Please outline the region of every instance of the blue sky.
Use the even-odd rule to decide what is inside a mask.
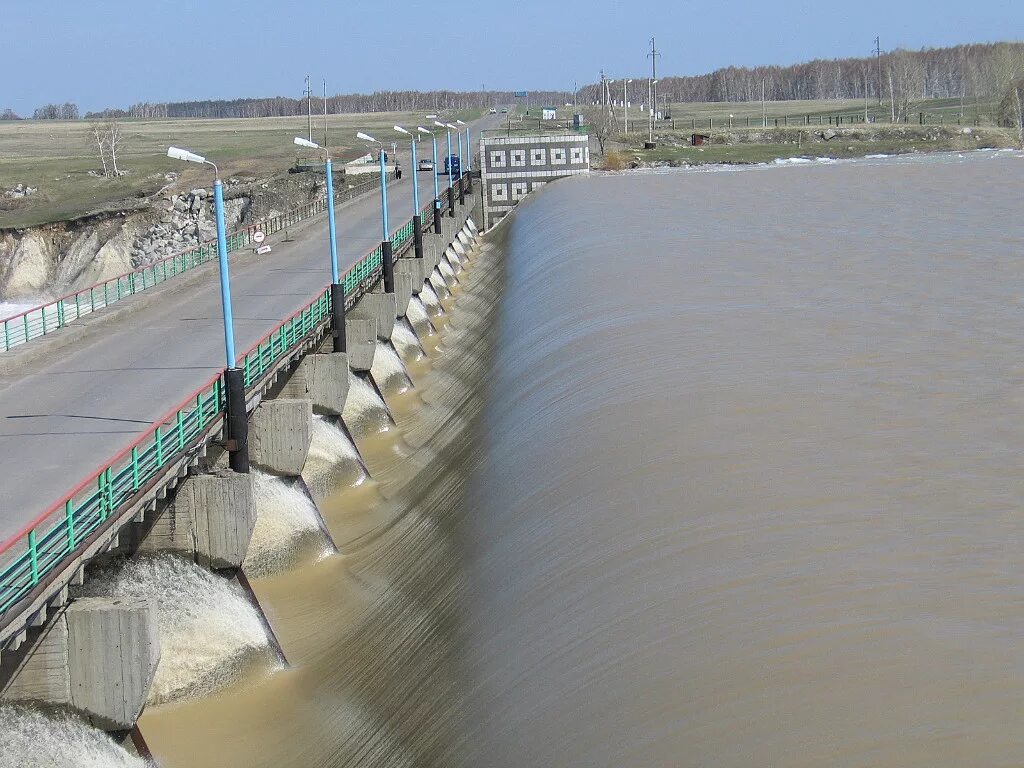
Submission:
[[[884,47],[919,47],[1024,38],[1024,4],[1019,0],[858,0],[854,2],[755,2],[751,0],[621,2],[610,0],[519,0],[509,3],[428,3],[406,0],[376,4],[251,0],[0,0],[4,69],[0,82],[0,109],[10,107],[24,115],[45,102],[76,101],[84,111],[135,102],[300,94],[306,72],[317,85],[326,77],[330,93],[380,89],[559,88],[595,81],[602,66],[612,77],[644,74],[650,66],[644,52],[653,33],[662,52],[659,74],[697,74],[725,65],[786,64],[818,57],[831,58],[867,54],[877,33]]]

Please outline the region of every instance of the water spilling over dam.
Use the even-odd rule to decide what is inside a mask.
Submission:
[[[1021,156],[974,156],[708,174],[625,175],[559,183],[521,206],[509,231],[506,291],[481,449],[484,465],[475,480],[462,541],[471,599],[464,659],[469,683],[467,766],[758,766],[1014,764],[1024,758],[1021,595],[1022,383]]]

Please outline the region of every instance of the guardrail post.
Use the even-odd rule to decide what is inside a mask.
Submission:
[[[453,188],[449,188],[447,192],[448,199],[449,217],[454,219],[455,215],[455,197]]]
[[[239,367],[226,368],[224,375],[226,390],[226,435],[229,454],[229,465],[232,470],[239,473],[248,473],[250,468],[248,448],[248,425],[243,372]]]
[[[382,268],[384,288],[386,293],[394,293],[395,289],[394,282],[394,267],[392,255],[392,244],[389,239],[382,242]]]
[[[460,206],[465,205],[465,175],[460,170],[460,175],[458,187],[459,187],[459,202]]]

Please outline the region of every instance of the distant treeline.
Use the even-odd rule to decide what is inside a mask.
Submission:
[[[1024,74],[1024,43],[972,44],[916,51],[896,50],[869,57],[826,60],[820,59],[789,66],[727,67],[704,75],[680,77],[662,76],[657,84],[659,102],[748,102],[761,100],[763,82],[765,98],[770,101],[872,98],[899,102],[935,98],[970,98],[1002,95],[1014,79]],[[628,99],[637,103],[647,101],[647,77],[635,77],[627,93]],[[591,102],[601,101],[601,85],[596,83],[581,88],[580,99]],[[621,87],[611,89],[611,97],[621,99]]]
[[[370,94],[344,94],[327,97],[327,111],[332,114],[401,111],[450,111],[510,104],[517,100],[512,91],[381,91]],[[134,104],[126,109],[111,109],[85,115],[86,119],[108,118],[254,118],[304,115],[307,111],[307,98],[278,97]],[[564,103],[572,98],[570,93],[555,91],[529,92],[530,103]],[[324,113],[324,98],[313,95],[309,105],[314,115]]]

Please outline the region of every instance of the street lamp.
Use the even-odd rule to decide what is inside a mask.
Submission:
[[[411,157],[413,184],[413,205],[414,245],[416,258],[423,258],[422,233],[422,225],[419,200],[417,156],[416,144],[418,137],[403,127],[395,125],[394,130],[410,137]]]
[[[466,177],[467,192],[472,193],[472,177],[470,173],[472,170],[472,153],[470,137],[470,127],[461,120],[457,120],[457,123],[465,126],[466,132]],[[460,172],[462,169],[460,165]]]
[[[339,282],[339,274],[337,250],[335,206],[332,161],[327,147],[323,147],[311,141],[295,136],[294,144],[301,147],[322,151],[325,159],[326,191],[329,232],[329,245],[331,276],[331,286],[332,336],[334,352],[347,352],[346,342],[344,312],[345,308],[344,288]]]
[[[171,146],[167,151],[167,157],[181,161],[210,165],[214,170],[214,196],[218,251],[218,259],[225,344],[225,393],[227,416],[226,434],[230,469],[243,474],[249,472],[249,460],[247,446],[248,427],[243,372],[236,364],[234,331],[222,186],[217,165],[192,151]]]
[[[432,140],[433,154],[433,176],[435,196],[434,201],[433,227],[436,234],[441,234],[440,214],[441,206],[439,191],[437,165],[437,141],[433,131],[431,131],[419,125],[416,130],[421,133],[430,135]]]
[[[464,166],[463,143],[461,130],[454,125],[449,126],[456,131],[458,143],[459,159],[459,165],[460,169],[459,176],[459,201],[460,205],[464,205],[465,201],[464,182],[465,164]],[[464,125],[463,121],[456,119],[456,123]]]
[[[448,153],[446,157],[446,166],[448,178],[448,190],[449,216],[453,219],[455,215],[454,206],[454,195],[452,191],[453,182],[452,181],[452,165],[451,161],[452,153],[451,130],[454,126],[434,120],[434,125],[446,129]]]
[[[381,184],[382,225],[383,238],[382,243],[382,268],[385,292],[394,294],[394,276],[392,258],[392,245],[389,232],[388,213],[386,167],[385,153],[383,144],[368,134],[358,132],[355,137],[361,140],[379,145],[380,180]]]

